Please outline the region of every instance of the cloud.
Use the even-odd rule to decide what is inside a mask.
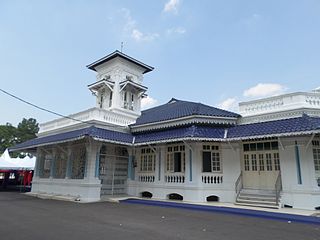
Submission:
[[[120,10],[123,15],[123,16],[125,20],[125,25],[124,23],[123,31],[129,33],[127,32],[131,32],[131,31],[136,25],[136,21],[132,18],[131,13],[131,11],[130,10],[126,8],[123,8]]]
[[[173,12],[175,14],[179,13],[178,12],[178,7],[180,3],[180,0],[170,0],[165,4],[164,9],[163,11],[166,12]]]
[[[144,109],[149,108],[157,104],[158,101],[155,99],[149,96],[148,96],[144,98],[142,98],[141,103],[141,108]]]
[[[140,42],[144,41],[144,42],[148,41],[152,41],[159,37],[160,35],[157,33],[144,33],[140,30],[138,29],[137,25],[137,21],[132,17],[131,12],[130,10],[126,8],[122,8],[120,11],[122,14],[125,21],[123,28],[123,33],[127,36],[129,36],[135,40],[135,41]]]
[[[286,88],[283,86],[279,84],[269,83],[259,83],[259,84],[244,91],[243,96],[248,97],[265,97],[277,95],[281,94],[286,91]]]
[[[218,107],[222,109],[233,111],[237,111],[238,105],[236,98],[227,98],[227,99],[218,104]]]
[[[178,27],[176,28],[171,28],[166,30],[168,31],[166,31],[168,35],[175,34],[184,34],[186,33],[186,29],[182,27]]]
[[[152,41],[159,37],[159,34],[155,33],[149,34],[145,34],[140,31],[137,29],[133,29],[131,35],[132,38],[138,42],[145,41]]]

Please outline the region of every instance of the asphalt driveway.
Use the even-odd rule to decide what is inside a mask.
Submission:
[[[320,225],[297,223],[291,223],[265,219],[240,216],[226,214],[160,207],[120,203],[109,203],[105,202],[85,204],[59,201],[38,199],[14,192],[0,192],[0,238],[6,240],[22,239],[26,240],[33,239],[66,239],[70,240],[88,239],[92,240],[99,239],[128,239],[132,240],[139,239],[212,239],[227,240],[238,239],[275,239],[306,240],[311,239],[320,240]]]

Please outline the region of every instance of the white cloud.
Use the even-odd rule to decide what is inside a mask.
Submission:
[[[159,37],[159,34],[155,33],[149,34],[145,34],[140,31],[137,29],[133,29],[131,35],[132,38],[138,42],[145,41],[152,41]]]
[[[126,8],[122,8],[120,11],[125,21],[123,28],[123,33],[127,36],[129,36],[138,42],[147,41],[152,41],[159,37],[159,34],[157,33],[144,33],[142,32],[138,29],[136,20],[132,17],[131,12],[130,10]]]
[[[178,7],[180,3],[180,0],[170,0],[165,4],[164,8],[164,12],[172,12],[176,14],[178,13]]]
[[[122,8],[121,10],[121,14],[122,13],[125,20],[125,22],[123,30],[125,32],[130,32],[136,25],[136,21],[132,18],[130,10],[126,8]]]
[[[173,28],[167,29],[167,33],[168,35],[175,34],[184,34],[186,33],[186,29],[182,27],[176,27],[178,28]]]
[[[141,103],[141,108],[144,109],[152,107],[157,104],[158,101],[155,99],[149,96],[148,96],[144,98],[142,98]]]
[[[237,111],[238,105],[236,98],[227,98],[227,99],[218,104],[218,107],[222,109],[233,111]]]
[[[277,95],[281,94],[286,91],[286,88],[283,86],[279,84],[269,83],[259,83],[259,84],[244,91],[243,96],[248,97],[265,97]]]

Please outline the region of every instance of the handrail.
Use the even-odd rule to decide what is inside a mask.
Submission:
[[[279,202],[280,197],[280,193],[282,190],[282,182],[281,175],[281,171],[279,171],[275,184],[276,200],[277,205]]]
[[[241,170],[240,174],[235,183],[235,190],[237,195],[237,199],[239,195],[241,190],[243,187],[242,172]]]

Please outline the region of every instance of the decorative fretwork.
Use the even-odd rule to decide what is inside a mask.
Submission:
[[[68,158],[67,149],[62,147],[60,147],[56,149],[55,157],[54,172],[54,178],[65,178],[66,176],[67,160]]]
[[[72,147],[71,161],[72,165],[71,178],[74,179],[83,179],[85,174],[86,156],[86,148],[84,144],[80,144]]]

